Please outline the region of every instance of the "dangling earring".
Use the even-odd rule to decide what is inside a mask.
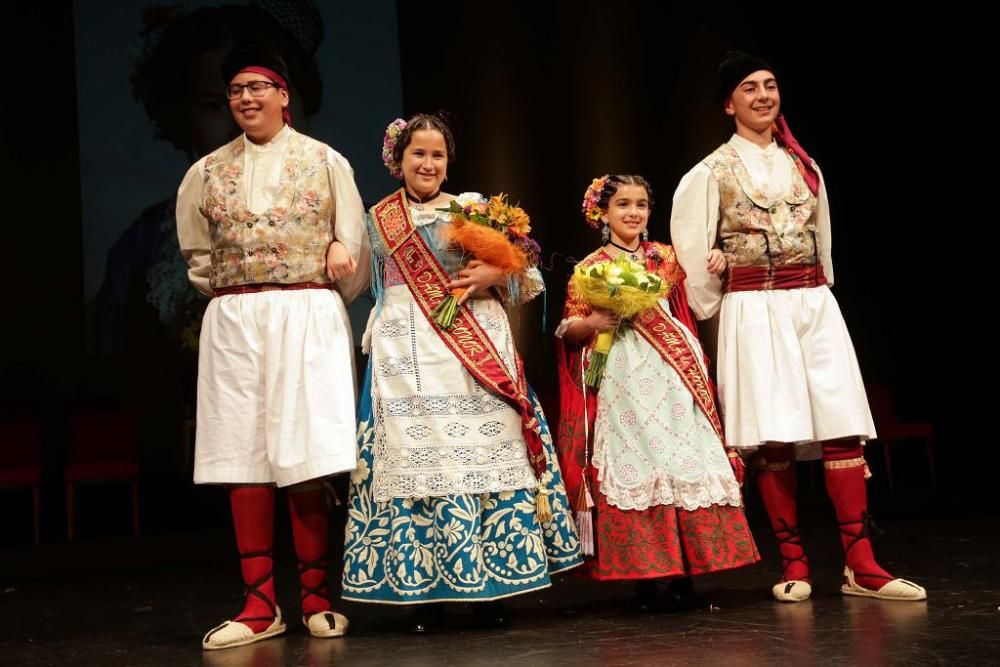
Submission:
[[[643,242],[648,242],[649,238],[648,228],[642,231],[641,237]]]
[[[609,225],[606,221],[601,228],[602,243],[605,245],[609,243],[610,239],[610,229]]]

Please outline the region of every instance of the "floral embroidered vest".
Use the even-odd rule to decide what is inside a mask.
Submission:
[[[204,175],[204,193],[200,209],[209,222],[212,267],[210,284],[212,288],[265,283],[288,284],[306,282],[326,283],[326,252],[333,239],[333,219],[334,204],[328,177],[327,145],[292,131],[288,139],[278,189],[271,208],[257,215],[248,209],[244,179],[244,144],[242,136],[215,151],[206,160]]]
[[[812,265],[820,262],[816,239],[816,222],[817,198],[810,191],[799,169],[793,169],[792,189],[781,199],[770,199],[754,188],[750,176],[736,150],[728,144],[723,144],[703,161],[715,175],[720,194],[720,218],[718,239],[730,267],[770,267],[786,265]]]

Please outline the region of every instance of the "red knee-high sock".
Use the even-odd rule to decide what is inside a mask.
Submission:
[[[290,490],[288,495],[295,547],[299,563],[303,615],[307,617],[318,612],[329,611],[331,608],[328,596],[327,578],[328,515],[322,487],[300,491]]]
[[[823,442],[824,477],[828,493],[833,503],[840,528],[842,545],[845,552],[847,563],[854,573],[856,582],[865,588],[877,590],[894,577],[880,567],[875,560],[868,532],[865,468],[862,447],[857,440]]]
[[[782,559],[783,581],[802,580],[809,581],[808,559],[803,548],[798,530],[796,497],[797,483],[793,447],[762,447],[757,456],[760,469],[758,476],[758,487],[773,530],[779,545],[779,549]]]
[[[245,590],[245,606],[235,620],[248,625],[256,634],[270,627],[276,615],[272,550],[273,546],[275,491],[274,487],[253,486],[231,488],[230,501]]]

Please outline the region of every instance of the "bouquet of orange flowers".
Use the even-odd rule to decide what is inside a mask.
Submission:
[[[451,222],[447,231],[450,242],[465,253],[502,270],[505,275],[509,276],[522,272],[531,265],[537,263],[540,249],[537,243],[528,237],[530,230],[530,218],[524,210],[509,203],[505,194],[501,193],[488,200],[462,203],[458,200],[451,201],[448,208],[442,210],[451,213]],[[435,322],[444,329],[451,328],[457,313],[458,299],[465,293],[465,288],[456,288],[431,314]]]

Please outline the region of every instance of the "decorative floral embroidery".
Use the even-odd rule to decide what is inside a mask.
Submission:
[[[726,256],[729,267],[742,267],[816,263],[820,254],[816,244],[816,217],[817,199],[808,188],[799,169],[792,169],[792,190],[782,199],[773,199],[754,189],[751,179],[736,150],[728,144],[724,144],[704,161],[711,168],[719,186],[721,205],[723,212],[719,233],[719,243]]]
[[[326,162],[327,149],[324,144],[293,132],[289,137],[281,177],[272,207],[257,216],[247,208],[243,179],[244,139],[240,137],[211,154],[205,164],[205,184],[201,210],[208,220],[212,247],[212,267],[211,284],[213,288],[259,283],[326,282],[326,251],[333,238],[331,221],[333,202],[329,190]]]
[[[368,386],[362,400],[359,430],[360,464],[351,482],[345,543],[343,598],[354,600],[409,603],[414,601],[495,599],[548,586],[550,575],[582,563],[574,524],[560,476],[549,431],[536,399],[532,397],[540,420],[549,466],[545,476],[554,517],[552,523],[538,524],[533,491],[525,490],[418,498],[398,498],[382,504],[373,500],[370,470],[375,440]]]

